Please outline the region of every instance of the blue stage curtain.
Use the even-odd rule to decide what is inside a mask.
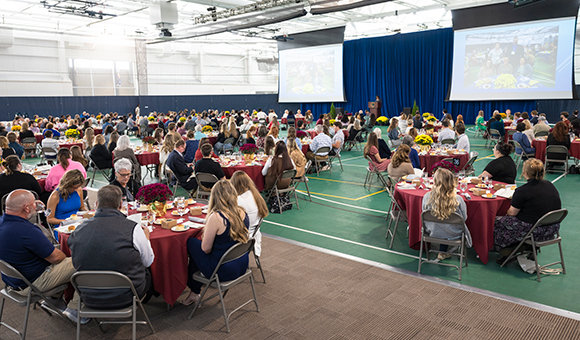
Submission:
[[[453,30],[449,28],[382,37],[345,41],[343,47],[343,66],[346,103],[333,103],[338,107],[343,106],[348,113],[367,109],[368,101],[374,101],[377,94],[383,101],[382,114],[390,117],[398,115],[404,107],[412,107],[415,100],[421,112],[430,112],[440,119],[442,111],[445,107],[454,118],[460,113],[468,124],[473,124],[480,109],[484,110],[487,119],[495,109],[505,112],[508,107],[512,112],[533,110],[536,106],[535,101],[471,102],[445,102],[451,77],[453,45]],[[316,118],[321,114],[329,112],[331,103],[306,103],[301,105],[302,111],[310,109]]]

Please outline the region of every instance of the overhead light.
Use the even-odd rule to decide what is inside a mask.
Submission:
[[[63,14],[67,14],[92,18],[98,19],[102,19],[106,16],[116,17],[118,15],[107,13],[102,12],[104,11],[96,11],[89,9],[96,6],[109,6],[104,2],[100,2],[77,0],[63,0],[50,2],[45,0],[40,2],[44,8],[47,8],[49,12]]]
[[[216,7],[214,5],[213,7],[209,7],[208,6],[207,11],[211,12],[215,12],[216,11]]]

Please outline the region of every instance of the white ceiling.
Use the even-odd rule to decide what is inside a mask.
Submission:
[[[479,6],[502,2],[507,0],[395,0],[349,10],[321,15],[313,15],[309,13],[305,16],[282,22],[215,35],[206,36],[202,40],[225,40],[229,39],[244,40],[248,37],[257,37],[269,39],[275,36],[315,30],[346,25],[345,40],[391,34],[396,30],[403,33],[451,26],[451,18],[450,9]],[[17,30],[52,32],[97,36],[111,36],[157,38],[159,34],[158,29],[149,23],[149,7],[155,0],[100,0],[106,6],[94,6],[91,10],[118,15],[116,17],[92,18],[67,14],[51,13],[37,0],[2,0],[0,7],[0,27],[8,27]],[[203,30],[200,26],[227,25],[236,21],[236,16],[220,20],[216,23],[195,24],[194,18],[208,14],[208,7],[215,6],[218,12],[255,3],[253,0],[176,0],[179,16],[179,22],[171,31],[178,37],[181,31],[184,37],[189,30]],[[322,0],[302,0],[302,5],[307,11]],[[328,5],[340,4],[348,0],[324,2]],[[48,0],[50,4],[57,0]]]

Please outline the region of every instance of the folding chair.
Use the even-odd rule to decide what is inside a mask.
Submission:
[[[485,147],[487,148],[488,146],[488,142],[490,147],[494,145],[495,144],[499,143],[501,139],[501,135],[497,129],[490,129],[489,132],[489,136],[487,140],[486,139],[486,143]]]
[[[534,158],[535,156],[535,152],[534,154],[530,154],[526,153],[522,146],[517,141],[513,140],[509,140],[510,143],[514,146],[514,150],[517,150],[518,147],[521,151],[520,154],[514,151],[514,156],[517,170],[519,167],[523,162],[523,157],[530,158]]]
[[[371,190],[373,178],[376,175],[379,180],[383,185],[383,186],[387,187],[389,183],[385,179],[382,173],[383,172],[378,171],[378,170],[372,161],[366,156],[363,157],[368,161],[367,173],[363,187],[366,187],[367,182],[369,185],[368,190]]]
[[[474,151],[470,152],[470,157],[468,161],[460,170],[465,172],[465,176],[470,176],[474,174],[475,172],[474,166],[473,165],[476,160],[478,156],[478,152]]]
[[[283,211],[283,206],[292,204],[292,202],[288,203],[289,204],[282,205],[280,198],[280,194],[289,194],[294,193],[295,198],[295,202],[299,210],[298,198],[296,192],[296,186],[294,182],[294,178],[296,174],[296,170],[292,169],[293,170],[285,170],[282,174],[278,176],[275,183],[268,196],[268,202],[272,196],[275,195],[278,201],[278,205],[280,209],[280,215]],[[288,187],[283,189],[278,189],[278,182],[282,180],[286,180],[290,179],[291,181]]]
[[[213,187],[213,184],[217,183],[219,180],[215,175],[207,173],[202,173],[200,172],[195,174],[196,180],[198,185],[197,194],[196,198],[200,198],[200,196],[208,196],[208,198],[211,194],[211,187],[209,188],[202,186],[202,182],[208,184],[206,183],[210,183]],[[209,189],[210,190],[205,190],[205,189]]]
[[[165,166],[161,169],[164,169],[166,178],[167,178],[167,184],[170,189],[172,192],[172,199],[174,199],[176,194],[177,189],[179,184],[178,180],[176,176],[174,176],[173,172],[169,167]],[[175,180],[175,181],[172,187],[171,183],[174,178]]]
[[[538,131],[538,133],[535,133],[535,136],[536,138],[541,137],[546,137],[550,134],[549,133],[548,131]]]
[[[345,141],[345,142],[344,148],[348,151],[352,150],[352,148],[355,148],[357,150],[359,150],[359,144],[358,139],[361,138],[362,134],[362,130],[359,130],[352,140],[348,139],[350,140]]]
[[[255,254],[255,244],[253,248],[252,246],[252,251],[254,254],[254,258],[257,266],[261,273],[263,280],[264,283],[267,283],[266,282],[263,270],[261,264],[260,258],[259,256]],[[253,239],[255,239],[255,237],[259,230],[264,219],[260,218],[259,224],[255,227],[254,232],[249,236]]]
[[[568,169],[568,161],[569,157],[568,150],[565,146],[559,145],[550,145],[546,147],[546,152],[544,166],[544,171],[546,172],[548,162],[553,163],[560,163],[565,165],[564,170],[558,169],[550,169],[551,172],[563,172],[565,177],[567,177]],[[548,154],[558,154],[566,157],[563,159],[552,159],[548,158]]]
[[[394,196],[396,188],[396,184],[390,176],[387,176],[389,183],[386,187],[387,192],[389,195],[391,203],[390,202],[387,219],[389,222],[385,238],[388,239],[389,236],[391,236],[390,249],[392,249],[393,244],[394,240],[398,227],[399,221],[407,222],[407,213],[399,204]],[[395,225],[393,230],[391,230],[391,226],[394,219],[395,219]]]
[[[36,156],[37,150],[37,145],[36,138],[34,137],[29,137],[22,139],[21,143],[24,149],[24,153],[25,157],[30,156],[28,155],[35,156]]]
[[[286,128],[288,129],[289,126],[294,126],[295,128],[295,119],[293,118],[289,118],[288,120],[287,118]]]
[[[324,163],[329,161],[329,159],[328,152],[329,154],[331,148],[329,147],[321,147],[315,151],[314,154],[315,154],[314,159],[314,164],[318,177],[320,173],[320,168],[319,164]]]
[[[450,138],[449,138],[442,140],[440,143],[440,144],[445,145],[454,145],[456,143],[454,139]]]
[[[251,302],[254,302],[258,313],[259,309],[256,296],[252,271],[248,268],[244,274],[237,278],[231,281],[221,282],[219,278],[218,272],[221,266],[227,263],[235,260],[247,254],[253,248],[255,240],[251,239],[246,243],[238,243],[231,247],[221,258],[212,275],[208,278],[204,276],[200,271],[193,274],[193,280],[206,284],[188,319],[191,319],[198,308],[200,304],[216,296],[219,296],[226,327],[228,333],[230,332],[229,319],[232,314]],[[224,300],[225,295],[229,289],[242,282],[249,277],[254,298],[247,301],[226,315],[226,310]],[[203,299],[210,285],[216,287],[219,291],[204,300]]]
[[[110,178],[110,174],[111,175],[109,171],[113,171],[110,169],[100,169],[92,159],[89,155],[88,157],[89,165],[92,166],[93,170],[93,173],[91,179],[91,187],[94,183],[94,179],[95,179],[96,172],[100,172],[106,179],[107,181],[107,183]]]
[[[9,277],[22,280],[30,288],[27,296],[19,295],[10,288],[6,286],[0,292],[1,298],[2,300],[0,306],[0,326],[4,326],[13,332],[19,335],[21,340],[25,340],[26,336],[27,328],[31,305],[36,305],[39,301],[44,300],[51,309],[66,320],[68,320],[56,306],[47,297],[55,295],[60,293],[67,289],[68,284],[64,284],[47,291],[41,291],[28,280],[17,270],[13,266],[2,260],[0,260],[0,272],[6,276]],[[21,332],[15,328],[2,321],[3,311],[4,305],[6,300],[10,301],[16,304],[20,307],[25,307],[26,309],[23,328]],[[53,315],[45,310],[51,317]]]
[[[533,226],[524,238],[501,265],[503,268],[517,254],[519,249],[523,246],[524,243],[532,246],[532,252],[534,259],[538,282],[541,282],[540,273],[544,268],[561,263],[563,274],[566,274],[561,243],[561,238],[558,231],[554,238],[546,241],[535,241],[533,233],[536,229],[543,226],[547,226],[562,222],[564,220],[568,213],[567,209],[560,209],[548,213],[541,217]],[[547,245],[558,244],[560,255],[560,261],[540,266],[538,264],[536,250]],[[523,253],[530,253],[527,251]]]
[[[311,196],[308,185],[308,182],[309,180],[305,173],[302,177],[295,177],[294,180],[296,184],[296,189],[299,183],[304,183],[307,190],[308,196],[309,196],[309,200],[312,201]],[[307,164],[305,166],[305,170],[307,170],[311,167],[312,163],[312,160],[308,160]]]
[[[41,147],[41,162],[43,163],[47,162],[46,163],[52,166],[54,166],[54,161],[56,161],[57,157],[57,153],[52,148],[48,147]]]
[[[259,125],[266,125],[267,122],[265,118],[259,118],[258,121]]]
[[[103,331],[101,325],[108,323],[113,324],[132,324],[132,339],[136,340],[136,324],[145,324],[149,326],[152,335],[155,331],[142,304],[142,299],[138,295],[131,281],[128,277],[121,273],[113,271],[78,271],[71,278],[71,283],[75,289],[79,297],[78,302],[78,317],[95,318],[100,330]],[[82,296],[81,292],[86,289],[95,290],[106,292],[108,290],[119,290],[123,289],[130,290],[132,294],[132,303],[129,307],[114,309],[94,309],[81,304]],[[137,321],[136,315],[137,313],[137,305],[144,315],[146,321]],[[102,318],[113,319],[120,319],[132,317],[132,321],[97,321]],[[80,340],[80,321],[77,324],[77,340]]]
[[[329,154],[329,161],[330,173],[332,174],[331,168],[332,170],[332,164],[335,159],[338,159],[339,162],[341,167],[341,171],[344,171],[342,163],[340,154],[342,149],[340,147],[334,156]]]
[[[508,141],[513,139],[513,135],[518,131],[514,129],[507,129],[506,132],[508,136]]]
[[[461,216],[455,212],[450,215],[446,220],[440,220],[432,214],[431,210],[426,210],[421,215],[422,223],[418,273],[420,273],[422,263],[428,263],[446,266],[454,267],[459,270],[459,280],[461,281],[462,277],[463,259],[465,259],[465,266],[468,266],[466,251],[466,227],[465,222]],[[442,239],[429,236],[427,233],[425,222],[431,222],[462,225],[463,231],[460,239],[452,240]],[[424,244],[428,243],[433,243],[458,247],[458,253],[443,252],[450,255],[454,255],[459,256],[459,266],[452,264],[433,261],[430,260],[429,256],[430,252],[441,253],[442,251],[437,250],[425,249],[427,254],[426,261],[422,257]]]
[[[223,144],[222,149],[221,151],[225,154],[227,152],[232,152],[236,141],[236,139],[232,137],[230,137],[226,139]],[[227,143],[231,145],[231,147],[226,147]]]

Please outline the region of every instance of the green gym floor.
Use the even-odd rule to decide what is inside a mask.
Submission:
[[[401,223],[391,251],[385,235],[387,226],[386,215],[390,201],[388,195],[375,179],[371,189],[363,187],[366,174],[366,162],[363,157],[362,150],[342,151],[343,172],[336,161],[331,173],[327,171],[319,175],[309,175],[309,186],[312,196],[312,203],[305,194],[299,194],[300,209],[294,208],[281,214],[270,214],[262,225],[262,232],[342,254],[346,256],[372,261],[416,273],[418,264],[418,251],[409,248],[405,223]],[[542,282],[537,282],[535,274],[531,275],[523,272],[516,261],[502,268],[495,262],[499,255],[491,252],[489,262],[483,265],[472,249],[468,250],[469,266],[464,268],[462,281],[458,281],[458,271],[454,268],[427,264],[422,267],[422,274],[443,280],[448,284],[467,289],[476,288],[500,294],[573,312],[580,313],[580,290],[576,287],[580,279],[580,260],[576,259],[574,251],[575,240],[580,241],[580,231],[576,229],[580,215],[575,198],[580,182],[580,176],[574,175],[548,174],[546,179],[552,181],[560,193],[563,206],[570,211],[560,229],[567,275],[542,276]],[[472,126],[469,133],[472,151],[479,151],[479,157],[475,163],[476,174],[480,173],[491,160],[492,152],[484,147],[485,142],[481,137],[473,138]],[[544,248],[539,255],[540,263],[555,262],[559,257],[557,246]],[[100,187],[107,183],[98,173],[94,187]],[[37,158],[24,161],[29,164],[37,163]],[[183,189],[179,189],[179,195],[187,195]],[[526,180],[518,179],[517,184],[523,184]],[[140,145],[140,141],[132,137],[135,144]],[[148,175],[144,182],[153,182]],[[304,185],[300,184],[298,188],[305,191]],[[276,249],[263,249],[266,253]]]

